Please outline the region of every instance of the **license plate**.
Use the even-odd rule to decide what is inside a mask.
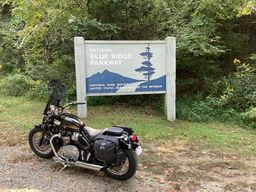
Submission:
[[[135,151],[138,156],[141,155],[142,151],[142,147],[140,146],[138,146]]]

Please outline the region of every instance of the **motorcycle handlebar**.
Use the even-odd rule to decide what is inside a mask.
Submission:
[[[78,105],[85,104],[87,103],[82,103],[81,101],[81,103],[74,101],[72,102],[70,102],[63,106],[63,108],[64,108],[74,105]]]
[[[87,104],[85,103],[76,103],[76,105]]]

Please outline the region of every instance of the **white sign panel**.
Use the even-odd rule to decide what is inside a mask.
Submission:
[[[77,85],[77,98],[78,102],[84,102],[87,96],[120,95],[147,94],[166,94],[166,105],[168,117],[169,120],[175,120],[175,77],[176,73],[175,52],[175,38],[168,38],[164,41],[84,41],[84,39],[80,37],[75,37],[75,44],[76,75]],[[85,117],[87,113],[85,105],[77,109],[80,116]],[[170,110],[172,114],[170,116]]]
[[[86,87],[87,95],[109,95],[132,94],[159,93],[165,93],[166,87],[166,71],[165,67],[166,63],[166,45],[164,41],[159,43],[136,43],[122,42],[116,43],[106,42],[101,44],[97,43],[91,43],[89,42],[85,44],[86,58]]]

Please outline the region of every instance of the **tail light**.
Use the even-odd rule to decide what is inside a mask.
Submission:
[[[132,142],[136,142],[137,140],[137,136],[134,134],[130,136],[130,141]]]

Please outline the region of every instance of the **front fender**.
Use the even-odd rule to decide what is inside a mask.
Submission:
[[[46,130],[46,126],[42,124],[38,124],[33,127],[35,128],[39,128],[43,130]]]

